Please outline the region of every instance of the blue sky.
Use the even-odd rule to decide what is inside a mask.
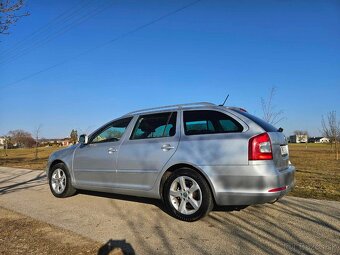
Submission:
[[[261,117],[261,97],[267,98],[272,85],[276,87],[275,106],[284,111],[285,120],[279,123],[288,135],[297,129],[307,130],[311,135],[319,135],[321,116],[332,110],[336,110],[340,121],[340,1],[231,1],[203,0],[188,8],[156,23],[105,46],[96,48],[106,42],[187,4],[193,1],[168,0],[122,1],[78,1],[27,1],[27,7],[31,15],[20,20],[7,36],[2,35],[0,45],[0,136],[14,129],[23,129],[31,132],[42,123],[42,137],[67,137],[74,128],[82,132],[89,132],[106,122],[131,110],[162,105],[202,101],[221,103],[226,95],[230,94],[227,104],[242,107]],[[73,15],[56,23],[51,23],[57,16],[75,10]],[[65,63],[27,79],[18,80],[65,61]],[[87,14],[89,18],[77,25],[69,22]],[[70,29],[60,34],[56,32],[69,24]],[[76,57],[90,48],[96,49]],[[44,43],[44,38],[49,35],[49,43]],[[37,30],[50,23],[46,30]],[[24,39],[24,49],[22,44],[16,44]]]

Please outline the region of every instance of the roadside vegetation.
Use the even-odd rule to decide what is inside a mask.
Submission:
[[[340,201],[340,161],[336,160],[333,150],[330,144],[310,144],[289,144],[290,154],[290,160],[297,167],[296,178],[296,185],[294,189],[290,194],[292,196]],[[25,149],[11,149],[7,150],[8,156],[5,156],[4,150],[0,150],[0,166],[5,166],[21,168],[36,169],[44,170],[48,157],[52,152],[62,148],[51,145],[50,147],[39,147],[39,158],[35,160],[35,148]]]

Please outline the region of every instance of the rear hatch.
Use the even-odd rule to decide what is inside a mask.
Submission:
[[[272,148],[273,160],[275,165],[278,169],[279,171],[283,170],[287,168],[289,164],[289,153],[287,141],[285,137],[282,132],[267,132],[270,137]]]
[[[266,132],[267,132],[269,136],[271,141],[272,147],[273,160],[275,165],[279,171],[283,170],[287,168],[289,164],[289,154],[287,140],[283,133],[281,132],[276,128],[272,125],[259,118],[244,111],[238,110],[236,110],[238,113],[246,117],[257,124],[259,126]]]

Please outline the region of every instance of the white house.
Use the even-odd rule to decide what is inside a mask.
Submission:
[[[316,139],[315,143],[330,143],[330,139],[325,137],[321,137],[321,138]]]
[[[307,140],[311,143],[330,143],[330,139],[326,137],[311,137]]]

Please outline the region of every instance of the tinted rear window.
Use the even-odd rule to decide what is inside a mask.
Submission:
[[[274,126],[259,118],[255,116],[250,114],[247,112],[235,110],[238,113],[246,117],[254,122],[262,128],[267,132],[277,132],[278,130],[278,129],[274,127]]]

